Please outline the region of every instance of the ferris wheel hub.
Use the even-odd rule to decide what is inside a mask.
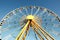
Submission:
[[[25,18],[29,20],[35,19],[34,18],[34,16],[33,15],[29,15]]]

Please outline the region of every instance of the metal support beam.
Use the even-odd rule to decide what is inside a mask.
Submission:
[[[29,19],[27,23],[28,24],[26,24],[19,34],[16,38],[16,40],[20,40],[22,37],[22,36],[26,30],[30,22]]]
[[[34,26],[35,24],[37,30],[38,29],[44,36],[47,40],[48,40],[48,39],[43,31],[40,29],[39,28],[37,25],[32,22]]]
[[[29,24],[24,35],[22,39],[23,40],[25,40],[26,37],[30,27],[29,28]]]
[[[37,34],[41,40],[44,40],[43,37],[39,34],[37,30],[40,30],[40,31],[46,39],[49,40],[49,38],[52,40],[54,40],[54,38],[50,35],[41,27],[42,26],[35,22],[35,20],[28,20],[28,21],[17,37],[16,37],[16,40],[21,40],[22,39],[22,40],[25,40],[27,34],[29,29],[29,26],[32,26],[33,29]],[[50,37],[48,38],[48,37]]]
[[[50,35],[39,25],[33,20],[32,21],[36,27],[37,28],[38,28],[45,37],[47,40],[49,40],[47,36],[48,36],[53,40],[55,39]]]
[[[37,30],[39,30],[33,27],[35,27],[32,23],[32,27],[34,31],[35,32],[36,32],[40,39],[40,40],[44,40],[42,36],[39,34]]]

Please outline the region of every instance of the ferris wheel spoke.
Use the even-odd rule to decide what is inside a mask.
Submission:
[[[37,15],[37,16],[42,16],[46,11],[47,13],[47,11],[46,7],[42,12]],[[41,15],[39,15],[39,14],[40,14]]]
[[[24,15],[20,9],[19,12],[23,15]]]
[[[5,37],[1,40],[7,40],[11,37],[13,36],[9,35]]]
[[[11,36],[19,30],[18,28],[17,30],[16,30],[7,36],[2,39],[3,40],[7,40],[11,37],[13,37]]]
[[[33,13],[33,7],[31,10],[31,16]]]
[[[1,30],[3,32],[10,30],[14,28],[20,28],[16,26],[17,27],[14,26],[12,27],[8,27]],[[23,26],[25,24],[20,25]]]
[[[10,34],[12,34],[12,35],[18,31],[19,31],[24,27],[20,27],[22,28],[19,28]]]
[[[52,33],[60,37],[60,32],[58,32],[52,29]]]
[[[20,8],[19,12],[23,15],[25,15],[22,11],[23,8]]]
[[[15,34],[16,32],[21,30],[23,27],[21,26],[25,26],[24,25],[20,26],[22,27],[15,30],[15,31],[10,34],[11,35]],[[14,37],[15,37],[15,36],[14,35]]]
[[[37,23],[41,24],[42,22],[41,16],[39,19],[39,15],[38,17],[37,15],[35,19]]]
[[[53,26],[57,28],[60,28],[60,24],[54,24]]]
[[[21,14],[22,15],[23,15],[21,11],[21,9],[20,11],[18,7],[17,9],[16,9],[12,11],[11,10],[12,14],[14,14],[16,17],[19,11]],[[18,17],[22,17],[20,16],[18,15]]]
[[[24,10],[25,8],[26,14],[27,15],[28,15],[28,11],[26,7],[23,7]]]
[[[33,6],[30,6],[31,12],[31,16],[33,13]]]
[[[34,14],[35,15],[37,15],[38,11],[39,13],[40,8],[40,6]]]
[[[10,34],[12,35],[16,33],[16,32],[21,30],[23,27],[19,28]]]
[[[1,30],[2,32],[10,30],[17,27],[14,27],[16,26],[12,27],[8,27]]]
[[[23,16],[19,19],[21,19],[20,22],[23,22],[21,21],[25,22],[24,21],[26,17],[27,16]]]

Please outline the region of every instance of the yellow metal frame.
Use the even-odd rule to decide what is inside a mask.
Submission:
[[[30,26],[32,26],[32,30],[33,28],[34,32],[36,32],[36,33],[40,39],[40,40],[44,40],[44,39],[41,34],[38,33],[38,29],[40,31],[47,40],[51,40],[49,39],[54,40],[54,38],[44,30],[41,26],[40,24],[39,26],[39,24],[35,22],[36,21],[32,19],[34,19],[34,16],[29,15],[30,16],[27,16],[28,21],[24,27],[16,38],[16,40],[25,40],[26,37]],[[31,16],[31,18],[29,17]]]
[[[22,39],[23,40],[25,40],[26,37],[30,27],[28,26],[26,31]]]
[[[16,40],[20,40],[22,37],[22,36],[26,30],[30,22],[29,20],[26,25],[24,27],[16,38]]]
[[[39,29],[46,39],[49,40],[48,36],[53,40],[55,39],[49,34],[39,25],[33,20],[32,19],[32,23],[34,23],[34,25],[35,25],[37,29]]]
[[[35,32],[37,33],[38,37],[42,40],[44,40],[42,36],[39,34],[37,30],[39,29],[35,28],[35,24],[34,26],[32,22],[32,27]]]

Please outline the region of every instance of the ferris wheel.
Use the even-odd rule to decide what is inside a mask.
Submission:
[[[0,35],[2,40],[59,40],[60,38],[60,18],[57,14],[46,8],[38,6],[27,6],[29,7],[25,6],[27,7],[21,7],[14,10],[10,12],[1,20],[0,25]]]

